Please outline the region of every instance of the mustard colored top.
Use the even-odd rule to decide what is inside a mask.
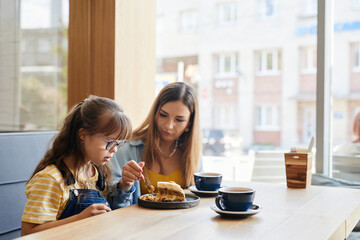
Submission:
[[[150,170],[146,170],[148,171],[148,179],[149,179],[148,183],[153,185],[155,188],[154,192],[158,192],[157,186],[157,182],[162,181],[166,182],[173,181],[181,186],[184,186],[185,184],[185,180],[182,173],[180,168],[178,168],[178,169],[168,175],[164,175],[156,173]],[[149,193],[148,188],[145,184],[143,180],[140,182],[141,195]]]

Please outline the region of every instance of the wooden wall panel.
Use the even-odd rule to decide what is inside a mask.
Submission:
[[[91,9],[91,67],[91,92],[96,95],[101,96],[105,96],[114,99],[114,86],[115,44],[115,0],[91,0],[92,4]]]
[[[126,0],[116,1],[116,38],[115,49],[116,53],[115,72],[115,98],[119,103],[125,107],[125,111],[131,118],[134,127],[137,127],[145,118],[155,97],[155,81],[156,67],[155,44],[156,5],[156,0],[138,0],[130,1]]]
[[[145,118],[155,97],[155,70],[156,66],[155,47],[156,0],[130,0],[71,0],[70,5],[69,40],[68,104],[69,108],[91,94],[112,98],[119,102],[125,109],[126,114],[131,118],[134,127],[138,126]]]
[[[90,20],[90,1],[86,0],[79,0],[75,1],[70,1],[69,18],[69,41],[68,64],[68,109],[70,109],[72,105],[79,102],[87,96],[90,92]]]

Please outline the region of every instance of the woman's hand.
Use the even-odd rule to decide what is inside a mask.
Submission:
[[[118,184],[118,188],[128,192],[133,184],[138,180],[140,180],[144,178],[144,176],[142,175],[144,164],[145,166],[145,162],[141,162],[138,164],[133,160],[131,160],[123,166],[122,171],[122,177]]]
[[[79,219],[83,219],[89,217],[101,214],[111,211],[111,210],[108,206],[108,204],[104,203],[95,203],[88,207],[80,213],[77,215],[79,215]]]

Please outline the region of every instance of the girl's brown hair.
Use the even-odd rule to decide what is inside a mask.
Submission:
[[[161,151],[159,143],[160,143],[160,138],[155,126],[155,119],[163,105],[169,102],[176,101],[181,101],[186,105],[190,112],[189,131],[185,131],[180,137],[180,149],[182,153],[181,160],[182,172],[185,179],[185,186],[181,186],[184,188],[194,184],[193,175],[198,169],[201,147],[201,139],[199,117],[198,103],[195,91],[192,87],[182,82],[175,82],[167,85],[161,90],[152,106],[149,114],[143,123],[136,129],[134,131],[132,139],[141,139],[144,141],[145,145],[143,156],[145,163],[145,168],[149,168],[156,162],[158,162],[162,170],[162,167],[159,158]]]
[[[354,143],[359,142],[360,142],[360,112],[358,112],[354,119],[353,126],[353,133],[356,138],[354,141]]]
[[[37,173],[45,168],[49,165],[54,164],[60,171],[64,173],[64,181],[68,183],[71,177],[71,173],[63,160],[66,157],[73,157],[75,160],[73,172],[75,180],[78,181],[79,170],[87,164],[84,151],[79,134],[79,129],[84,129],[88,131],[90,135],[101,133],[107,136],[116,133],[118,134],[116,139],[126,139],[130,138],[132,132],[132,128],[130,120],[123,112],[123,108],[113,100],[108,98],[93,96],[89,96],[88,98],[73,107],[65,118],[62,128],[56,136],[51,147],[46,153],[43,158],[37,166],[30,179]],[[109,184],[111,180],[111,170],[110,165],[107,163],[101,166],[97,166],[104,176],[105,183]],[[102,123],[102,117],[106,114],[108,118],[106,123]]]

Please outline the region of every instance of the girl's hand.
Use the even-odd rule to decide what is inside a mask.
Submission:
[[[79,214],[79,218],[82,219],[93,216],[105,213],[111,211],[111,210],[108,206],[108,204],[104,203],[95,203],[88,207],[83,211],[80,213]]]
[[[118,188],[128,192],[133,184],[138,180],[140,180],[144,178],[142,174],[145,163],[141,161],[138,165],[134,160],[131,160],[123,166],[122,173],[122,177],[118,184]]]

